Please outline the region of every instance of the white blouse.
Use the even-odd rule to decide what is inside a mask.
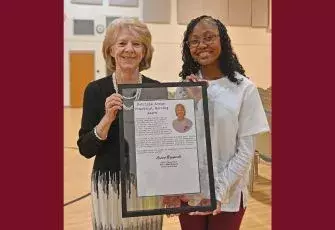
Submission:
[[[240,74],[236,72],[236,78],[244,78],[239,85],[235,84],[225,77],[215,80],[208,81],[209,84],[207,89],[210,130],[215,186],[216,199],[221,202],[222,211],[238,212],[240,206],[241,192],[243,195],[243,203],[245,208],[248,198],[249,171],[254,154],[255,147],[254,142],[254,135],[269,131],[268,123],[257,88],[251,81]],[[176,98],[183,98],[187,97],[187,93],[181,88],[176,89]],[[202,100],[200,100],[197,105],[202,107]],[[201,133],[199,133],[200,137],[199,141],[201,142]],[[203,193],[208,194],[206,191]]]

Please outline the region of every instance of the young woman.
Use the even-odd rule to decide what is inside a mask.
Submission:
[[[183,65],[180,74],[181,78],[188,81],[208,81],[208,100],[210,123],[210,131],[214,172],[217,208],[214,212],[183,214],[179,216],[181,226],[183,230],[212,230],[216,229],[233,230],[239,229],[247,205],[248,195],[249,171],[255,148],[255,135],[269,130],[266,117],[257,88],[245,75],[245,72],[232,48],[230,39],[226,28],[220,21],[209,16],[202,16],[192,20],[188,25],[184,34],[182,55]],[[179,88],[176,93],[177,98],[189,97],[191,93]],[[188,198],[183,195],[182,205],[187,205]],[[201,201],[205,202],[209,197]]]

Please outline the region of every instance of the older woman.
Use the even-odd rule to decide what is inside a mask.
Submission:
[[[128,111],[133,109],[131,105],[134,100],[143,99],[148,99],[156,97],[167,97],[167,92],[159,92],[154,95],[145,91],[145,89],[133,91],[128,95],[121,96],[118,91],[118,84],[156,83],[158,82],[142,75],[140,71],[150,68],[153,51],[151,43],[151,35],[146,25],[135,19],[117,19],[110,24],[107,30],[105,38],[103,42],[103,55],[107,66],[112,73],[112,75],[96,80],[88,84],[84,96],[82,120],[81,127],[79,131],[79,138],[77,142],[80,152],[84,157],[89,158],[95,157],[91,180],[92,210],[93,230],[136,229],[161,229],[162,223],[162,216],[156,216],[128,218],[123,219],[121,216],[120,173],[120,155],[119,132],[119,122],[116,118],[118,111],[122,109]],[[133,118],[128,115],[125,118],[125,128],[133,126]],[[129,152],[133,151],[131,143],[129,146]],[[133,141],[130,136],[128,142]]]
[[[186,110],[184,105],[182,104],[177,104],[175,107],[175,112],[177,117],[178,118],[173,121],[173,127],[176,131],[180,133],[184,133],[190,130],[192,126],[192,121],[185,117],[186,113]]]

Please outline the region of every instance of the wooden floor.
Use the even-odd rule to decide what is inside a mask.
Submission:
[[[89,160],[81,156],[77,149],[76,143],[77,135],[80,125],[81,109],[64,108],[64,204],[89,193],[90,191],[90,174],[92,167],[93,159]],[[271,230],[271,166],[263,162],[259,163],[259,175],[255,180],[254,189],[249,200],[247,209],[242,223],[241,230]],[[91,230],[90,195],[78,201],[64,206],[64,230]],[[169,218],[164,217],[163,230],[181,230],[177,217]]]

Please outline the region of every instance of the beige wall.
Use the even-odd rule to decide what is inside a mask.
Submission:
[[[261,153],[270,154],[272,153],[271,148],[271,135],[268,133],[263,133],[265,134],[261,134],[256,137],[256,149]]]

